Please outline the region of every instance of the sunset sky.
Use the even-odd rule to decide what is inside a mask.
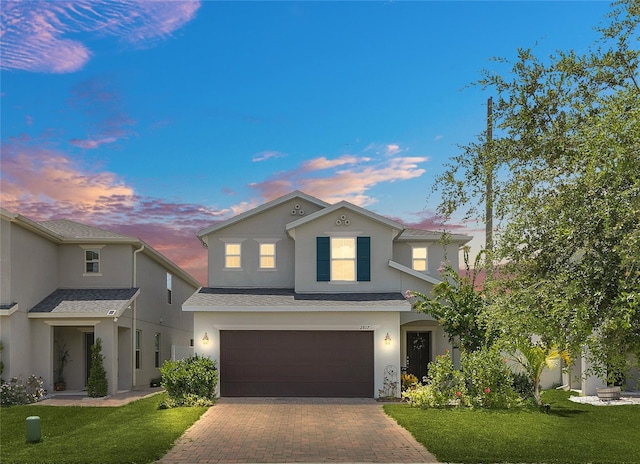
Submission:
[[[346,200],[415,228],[442,229],[434,211],[441,198],[430,194],[434,177],[446,161],[485,129],[487,93],[467,85],[478,79],[483,67],[505,72],[490,60],[495,57],[515,58],[517,48],[533,48],[538,56],[547,56],[557,49],[586,52],[597,36],[592,28],[602,22],[610,7],[607,1],[514,2],[275,2],[153,1],[2,1],[1,54],[1,207],[36,220],[66,218],[140,237],[206,284],[206,254],[195,235],[196,231],[296,189],[331,203]],[[477,237],[474,246],[483,242],[483,224],[452,221],[449,229]]]

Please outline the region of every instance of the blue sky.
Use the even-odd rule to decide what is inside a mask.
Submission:
[[[440,224],[433,211],[441,198],[430,194],[433,179],[460,145],[472,142],[485,129],[487,93],[467,85],[478,79],[483,68],[499,70],[491,57],[515,58],[517,48],[532,48],[542,58],[559,49],[586,52],[597,36],[592,28],[603,21],[611,6],[605,1],[545,2],[541,1],[357,2],[144,2],[87,0],[74,2],[2,1],[1,141],[2,207],[39,221],[64,217],[141,237],[205,283],[205,254],[194,235],[198,230],[297,188],[331,203],[344,199],[414,227],[435,228]],[[481,224],[454,221],[451,230],[477,236],[474,247],[483,241]]]

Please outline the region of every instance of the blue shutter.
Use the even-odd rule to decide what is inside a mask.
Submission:
[[[326,282],[330,281],[330,237],[317,237],[317,281],[321,281]]]
[[[370,262],[370,237],[357,237],[357,281],[371,281]]]

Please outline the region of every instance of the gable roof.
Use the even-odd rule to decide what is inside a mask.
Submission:
[[[384,224],[393,229],[397,229],[399,235],[405,228],[403,224],[397,222],[355,205],[346,201],[341,201],[337,203],[297,220],[287,224],[286,231],[289,232],[300,226],[343,208],[345,208],[355,213],[366,217],[374,221]]]
[[[213,232],[218,231],[255,215],[262,213],[267,210],[282,204],[293,199],[298,198],[305,200],[322,208],[327,208],[329,204],[321,200],[298,190],[296,190],[290,193],[263,204],[257,207],[239,214],[227,220],[215,224],[198,232],[196,235],[204,245],[203,237]]]
[[[59,235],[65,239],[70,240],[78,239],[83,241],[96,239],[101,240],[113,240],[129,242],[138,242],[136,238],[99,228],[87,225],[66,219],[64,219],[38,222],[39,224]]]

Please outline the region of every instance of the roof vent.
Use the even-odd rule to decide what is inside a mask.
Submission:
[[[117,312],[117,310],[113,309],[109,310],[108,310],[107,314],[108,316],[112,316],[116,314]]]

